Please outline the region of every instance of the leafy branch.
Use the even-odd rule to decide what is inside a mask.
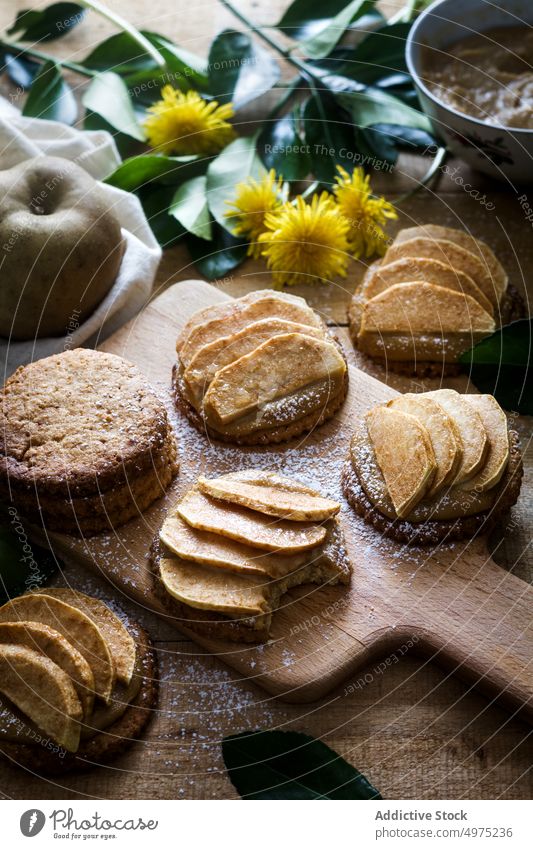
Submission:
[[[405,39],[423,0],[409,0],[392,21],[385,20],[373,0],[294,0],[275,27],[261,27],[242,13],[233,0],[219,0],[246,31],[225,30],[214,38],[207,60],[193,54],[159,33],[136,29],[98,0],[75,3],[54,3],[46,8],[20,13],[6,36],[0,38],[0,49],[6,74],[27,95],[22,113],[72,123],[79,119],[79,108],[64,71],[83,79],[82,98],[84,128],[110,130],[125,161],[107,181],[137,194],[161,244],[166,247],[185,239],[199,268],[209,279],[228,272],[244,258],[247,248],[233,237],[220,199],[231,200],[236,185],[263,169],[274,169],[287,183],[308,180],[307,196],[319,188],[330,188],[338,167],[391,170],[401,151],[438,154],[417,189],[428,183],[437,172],[445,151],[438,147],[427,118],[418,108],[416,93],[404,60]],[[171,150],[146,151],[145,121],[165,85],[182,92],[197,92],[204,102],[230,103],[237,116],[253,100],[279,87],[280,70],[276,56],[296,71],[268,113],[259,132],[252,138],[241,138],[218,154],[201,155],[191,148],[189,156],[173,156]],[[77,62],[56,58],[40,45],[63,36],[82,23],[87,10],[104,16],[120,30],[96,46],[85,58]],[[275,35],[276,29],[291,41],[286,47]],[[240,156],[241,144],[253,155]],[[346,38],[355,42],[349,48],[343,45]],[[395,199],[400,204],[409,195]]]

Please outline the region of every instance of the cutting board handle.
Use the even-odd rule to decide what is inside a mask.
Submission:
[[[531,652],[533,633],[533,587],[498,566],[485,552],[485,548],[475,547],[463,555],[446,574],[447,599],[437,615],[433,606],[431,622],[425,621],[422,607],[420,620],[413,630],[418,636],[416,647],[431,655],[432,659],[451,668],[491,696],[499,695],[503,701],[524,708],[524,715],[533,718],[533,658]]]

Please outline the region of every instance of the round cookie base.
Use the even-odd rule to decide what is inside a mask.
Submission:
[[[270,428],[239,436],[227,435],[219,432],[208,426],[196,409],[183,395],[180,384],[179,365],[175,364],[173,368],[173,382],[175,403],[177,407],[201,433],[212,439],[227,443],[244,446],[277,444],[289,441],[313,430],[332,418],[343,404],[347,394],[349,381],[349,372],[347,366],[341,389],[324,407],[287,425]],[[332,337],[339,349],[346,364],[346,358],[340,344],[336,338]]]
[[[161,556],[161,543],[156,536],[150,551],[149,563],[152,575],[154,593],[165,609],[169,617],[173,619],[178,627],[182,624],[188,629],[207,638],[219,639],[233,642],[250,643],[260,643],[268,640],[272,615],[265,614],[260,620],[255,623],[259,628],[245,623],[253,621],[248,619],[234,620],[213,611],[194,608],[170,596],[162,584],[160,577],[159,565]]]
[[[464,371],[463,366],[458,363],[438,361],[405,361],[374,358],[360,350],[360,355],[371,361],[379,364],[384,368],[396,374],[407,377],[439,379],[457,376]],[[524,300],[521,293],[510,283],[502,300],[500,315],[500,327],[522,318],[527,314]],[[354,322],[349,308],[348,313],[348,327],[351,339],[355,349],[359,350],[358,342],[359,324]]]
[[[383,535],[400,543],[421,546],[452,542],[473,537],[490,532],[501,517],[506,514],[516,502],[519,496],[523,474],[523,467],[518,434],[510,429],[510,454],[508,467],[504,475],[501,495],[491,511],[469,516],[458,517],[454,520],[431,520],[421,523],[413,523],[403,519],[392,520],[380,512],[367,497],[349,458],[344,467],[342,477],[342,486],[345,497],[356,513]]]
[[[77,753],[68,752],[62,756],[41,746],[0,741],[0,753],[13,764],[38,775],[47,776],[59,776],[76,771],[82,771],[108,763],[121,754],[141,735],[151,718],[158,699],[159,687],[159,676],[157,659],[154,647],[146,631],[135,623],[128,623],[141,656],[143,679],[139,692],[123,714],[116,722],[93,737],[81,742]]]

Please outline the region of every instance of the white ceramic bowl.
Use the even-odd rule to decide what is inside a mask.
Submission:
[[[435,56],[442,56],[450,46],[475,34],[497,27],[533,25],[533,0],[501,0],[497,4],[488,0],[437,0],[421,14],[412,27],[406,44],[406,61],[416,86],[422,108],[432,121],[435,131],[455,154],[475,168],[501,180],[506,180],[512,183],[533,182],[533,130],[492,126],[461,113],[437,99],[424,83],[423,57],[436,50]]]

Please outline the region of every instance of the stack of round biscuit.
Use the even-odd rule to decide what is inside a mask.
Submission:
[[[177,470],[177,449],[165,408],[136,367],[117,356],[85,349],[75,349],[36,362],[20,369],[7,381],[2,390],[2,410],[3,452],[0,458],[0,497],[12,503],[32,521],[41,520],[49,530],[86,535],[116,528],[145,509],[164,492]]]

